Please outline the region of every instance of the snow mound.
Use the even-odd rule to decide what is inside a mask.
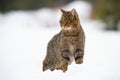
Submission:
[[[42,9],[34,11],[17,11],[11,12],[4,14],[0,14],[0,76],[0,80],[59,80],[111,80],[120,80],[120,32],[105,32],[99,29],[98,27],[104,26],[101,22],[97,21],[92,21],[89,19],[91,11],[91,6],[89,3],[82,1],[74,1],[66,6],[62,7],[67,10],[72,10],[70,9],[75,8],[78,12],[80,16],[82,26],[83,26],[86,36],[86,43],[85,50],[84,63],[80,65],[75,64],[75,62],[74,62],[69,66],[68,70],[65,74],[61,71],[57,70],[53,72],[49,71],[49,70],[45,72],[42,71],[42,62],[46,54],[47,43],[52,37],[54,35],[60,31],[59,23],[59,19],[61,14],[59,9]]]

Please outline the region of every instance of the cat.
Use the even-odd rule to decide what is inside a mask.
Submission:
[[[50,69],[52,71],[56,69],[58,70],[62,70],[63,72],[67,71],[68,65],[70,65],[74,59],[76,64],[80,64],[83,63],[84,49],[85,39],[85,35],[83,30],[80,24],[79,17],[76,10],[74,9],[73,9],[70,11],[66,11],[62,9],[61,8],[62,15],[60,21],[61,31],[52,38],[49,42],[47,48],[47,54],[44,60],[43,61],[43,71],[48,70],[46,69]]]

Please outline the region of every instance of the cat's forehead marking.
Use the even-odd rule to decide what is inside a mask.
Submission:
[[[68,14],[70,14],[70,11],[65,12]]]
[[[70,15],[72,13],[69,11],[65,11],[67,12],[63,13],[63,15]]]
[[[69,11],[65,13],[65,15],[64,13],[62,17],[64,17],[64,18],[69,20],[72,16],[71,12]]]

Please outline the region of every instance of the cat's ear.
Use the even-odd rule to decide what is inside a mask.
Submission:
[[[75,9],[73,8],[71,11],[72,15],[74,16],[78,16],[78,15]]]
[[[60,9],[63,14],[67,12],[66,11],[62,9]]]

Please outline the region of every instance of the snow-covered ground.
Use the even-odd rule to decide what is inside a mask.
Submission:
[[[114,32],[110,31],[104,32],[101,28],[105,26],[99,21],[93,21],[89,19],[91,11],[91,6],[89,3],[76,1],[70,4],[61,8],[69,10],[75,8],[78,12],[80,16],[81,24],[83,26],[86,36],[86,43],[85,50],[84,63],[80,65],[76,65],[74,61],[69,67],[67,72],[63,73],[62,71],[56,70],[54,72],[48,71],[50,70],[43,72],[42,69],[42,62],[46,54],[47,43],[52,37],[54,35],[60,31],[59,21],[60,15],[61,13],[59,9],[54,10],[50,9],[42,9],[34,11],[19,11],[11,12],[4,14],[0,14],[0,80],[120,80],[120,32]]]

